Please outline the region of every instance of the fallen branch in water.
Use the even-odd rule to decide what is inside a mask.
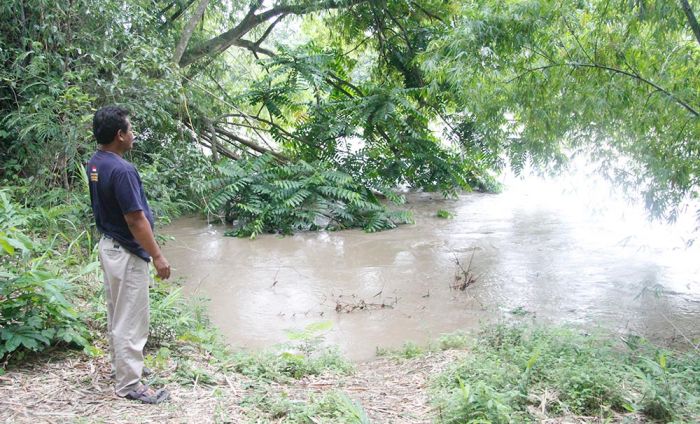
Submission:
[[[398,302],[398,297],[395,297],[391,303],[384,301],[380,303],[369,303],[362,299],[358,299],[355,295],[351,295],[352,301],[343,301],[343,296],[341,295],[336,300],[335,310],[339,313],[348,313],[356,311],[385,309],[387,308],[392,309]]]

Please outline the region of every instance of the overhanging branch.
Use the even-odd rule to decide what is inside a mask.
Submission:
[[[694,116],[699,117],[700,113],[691,106],[688,103],[677,97],[672,93],[653,82],[640,76],[640,75],[619,69],[595,63],[587,63],[568,62],[564,63],[559,63],[551,64],[529,69],[506,82],[507,84],[517,80],[530,73],[558,67],[588,68],[601,70],[626,76],[653,87],[684,108]]]

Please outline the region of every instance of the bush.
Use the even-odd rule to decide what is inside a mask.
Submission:
[[[88,332],[71,303],[67,301],[62,293],[69,291],[69,283],[45,271],[33,270],[12,278],[0,278],[0,358],[18,351],[40,351],[58,342],[73,343],[86,349],[90,347]]]
[[[75,344],[89,350],[88,332],[79,315],[70,302],[64,296],[72,290],[69,282],[50,271],[41,258],[34,258],[35,254],[44,250],[40,242],[28,236],[20,227],[26,225],[28,212],[10,201],[8,191],[0,191],[0,359],[13,354],[21,358],[27,351],[40,351],[59,342]]]
[[[150,317],[150,328],[147,349],[157,348],[170,345],[176,341],[178,337],[182,336],[193,330],[198,324],[192,311],[192,308],[187,307],[186,302],[183,298],[181,293],[182,289],[162,282],[157,282],[149,289]]]

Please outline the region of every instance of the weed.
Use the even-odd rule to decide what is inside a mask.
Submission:
[[[450,219],[454,217],[454,215],[448,211],[444,210],[438,210],[436,214],[437,217],[439,218],[446,219]]]
[[[502,325],[493,327],[481,334],[474,344],[471,354],[436,379],[434,400],[444,422],[461,422],[479,420],[494,422],[509,422],[532,421],[540,418],[531,415],[534,408],[551,417],[574,415],[610,417],[615,413],[635,412],[644,414],[647,418],[668,421],[691,420],[700,413],[698,398],[700,391],[700,360],[696,351],[684,355],[667,352],[660,353],[647,350],[626,350],[623,345],[616,345],[611,340],[580,334],[569,328],[534,328]]]
[[[182,296],[181,288],[157,280],[149,290],[150,304],[150,331],[147,348],[150,349],[172,344],[176,338],[185,334],[197,325],[191,309],[185,306],[185,301]]]
[[[256,412],[263,412],[268,418],[285,423],[328,423],[369,424],[369,418],[360,403],[353,400],[344,393],[337,391],[331,391],[318,395],[312,394],[308,401],[289,399],[285,392],[271,398],[268,392],[260,390],[243,400],[243,405],[255,408],[250,411],[251,415],[257,415]],[[259,422],[262,417],[250,417]]]
[[[426,346],[422,346],[410,341],[404,343],[401,347],[396,349],[377,347],[375,355],[397,359],[413,359],[422,356],[431,352],[459,349],[464,349],[470,345],[470,338],[462,331],[443,335],[435,341],[431,342]]]
[[[394,358],[399,359],[411,359],[416,358],[423,355],[427,350],[413,342],[408,341],[404,343],[401,348],[395,349],[377,348],[376,353],[378,356],[382,356]]]
[[[287,382],[291,379],[298,379],[307,375],[317,375],[325,371],[337,372],[343,374],[350,374],[353,370],[353,366],[338,353],[337,349],[330,348],[315,352],[310,356],[288,352],[260,352],[256,353],[240,352],[234,353],[231,363],[235,371],[252,378],[265,381]]]
[[[175,372],[175,381],[182,385],[210,385],[215,383],[215,379],[213,375],[207,371],[195,365],[193,362],[186,359],[179,359],[177,362],[177,366]]]
[[[41,351],[52,345],[59,343],[73,344],[82,347],[88,352],[95,352],[90,344],[87,328],[82,322],[80,314],[66,296],[74,290],[69,281],[57,274],[47,262],[45,255],[39,255],[45,249],[41,241],[27,234],[21,227],[27,224],[31,212],[12,202],[6,190],[0,190],[0,360],[9,355],[14,355],[16,359],[20,358],[28,351]]]
[[[469,263],[466,269],[465,269],[457,257],[453,252],[454,257],[456,266],[454,282],[450,286],[451,290],[456,290],[465,291],[467,287],[471,286],[472,284],[476,283],[476,279],[475,275],[471,272],[471,267],[476,249],[475,248],[472,252]]]
[[[436,345],[437,350],[464,349],[469,345],[469,337],[465,333],[461,332],[454,332],[456,333],[446,334],[438,338]]]
[[[330,329],[331,322],[312,323],[302,330],[288,331],[290,342],[282,346],[279,352],[270,351],[255,353],[239,352],[233,355],[232,363],[235,371],[256,379],[283,382],[309,375],[317,375],[325,371],[330,371],[345,374],[351,373],[355,367],[342,357],[336,347],[324,348],[320,347],[323,337],[322,333]]]

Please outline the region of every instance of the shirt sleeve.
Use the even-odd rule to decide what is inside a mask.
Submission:
[[[147,207],[142,202],[140,178],[134,169],[124,169],[117,173],[114,179],[114,185],[115,197],[122,214],[126,214],[132,212],[140,210],[145,211]]]

